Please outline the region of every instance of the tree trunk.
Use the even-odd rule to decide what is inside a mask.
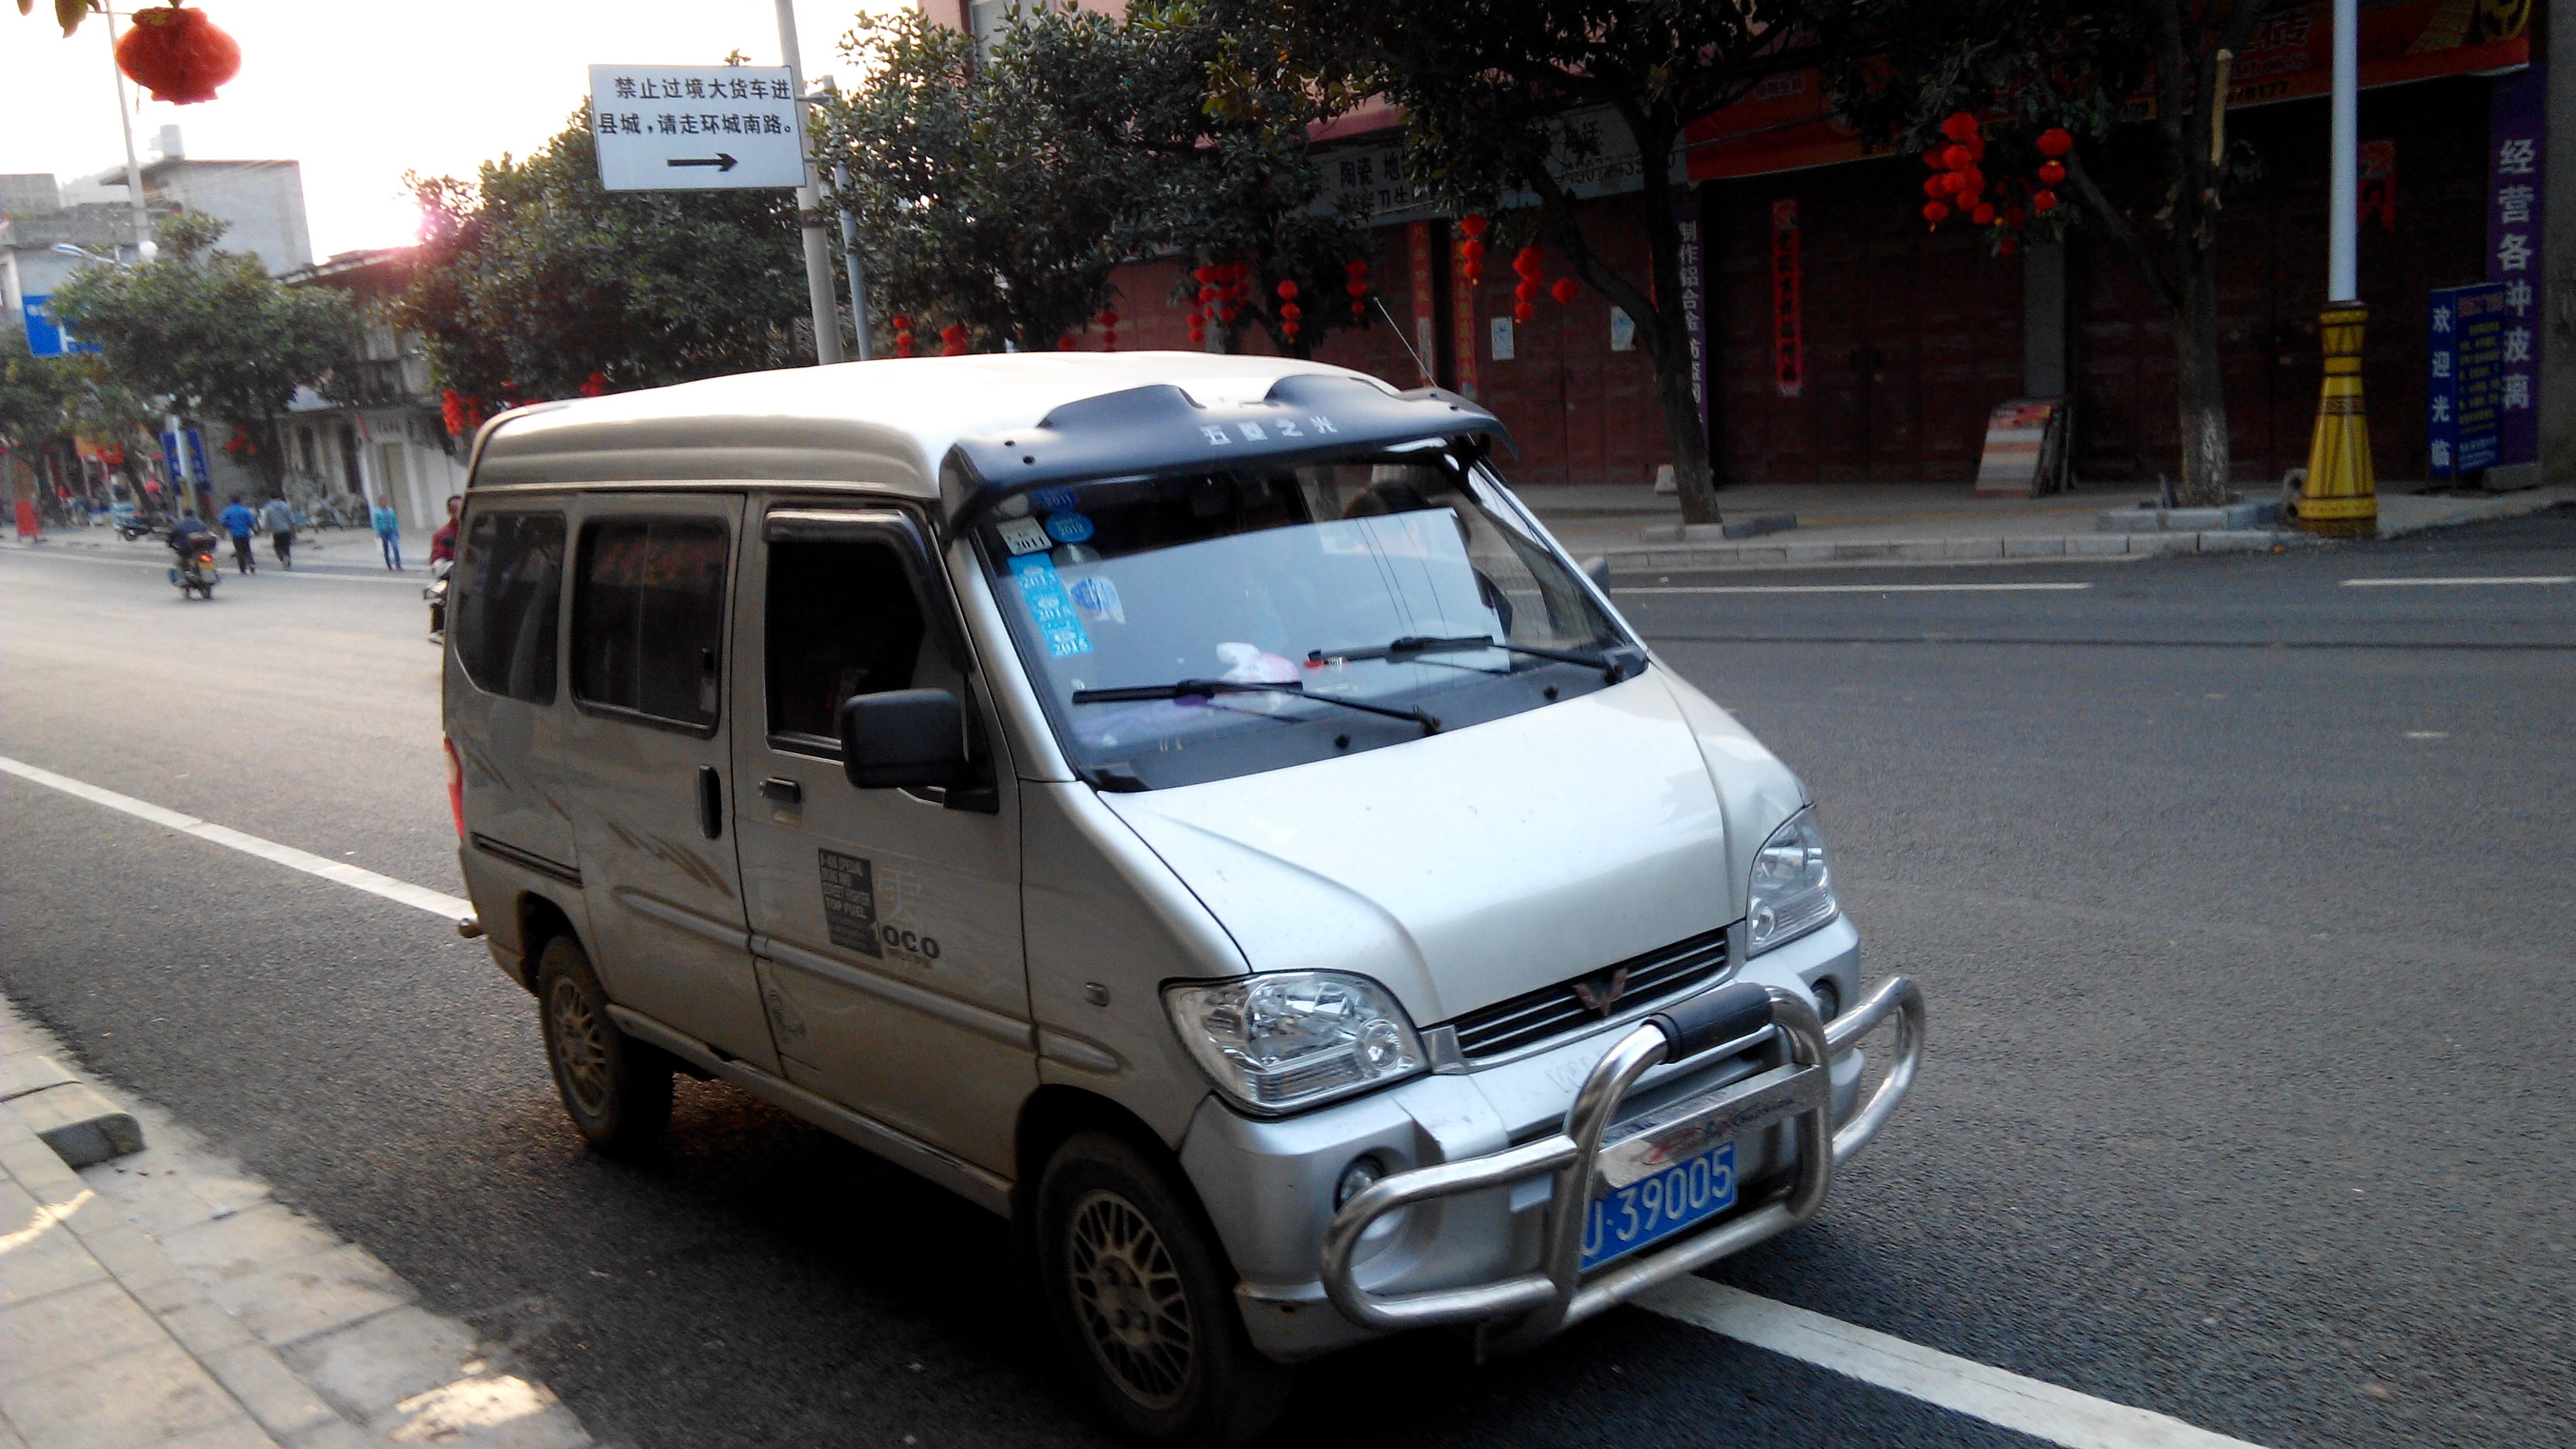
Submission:
[[[1692,388],[1688,339],[1677,317],[1670,326],[1657,326],[1656,334],[1679,336],[1678,357],[1667,357],[1664,345],[1657,346],[1652,357],[1653,382],[1668,439],[1672,447],[1678,494],[1685,524],[1718,524],[1722,513],[1715,497],[1711,448],[1702,410]]]
[[[2182,478],[2175,499],[2180,506],[2216,507],[2227,500],[2231,479],[2229,423],[2221,354],[2217,302],[2218,267],[2215,250],[2184,241],[2177,246],[2179,296],[2173,319]]]

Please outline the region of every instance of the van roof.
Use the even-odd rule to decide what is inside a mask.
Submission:
[[[478,435],[469,488],[605,483],[763,480],[866,483],[926,499],[938,497],[940,462],[961,438],[1033,426],[1063,404],[1157,384],[1176,385],[1202,406],[1257,402],[1284,376],[1316,374],[1365,382],[1394,398],[1394,388],[1351,369],[1289,358],[1184,352],[1058,352],[887,360],[736,375],[592,399],[533,405],[495,416]]]

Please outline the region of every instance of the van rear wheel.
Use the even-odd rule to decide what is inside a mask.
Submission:
[[[616,1155],[641,1152],[658,1141],[669,1121],[673,1092],[673,1064],[666,1054],[619,1031],[607,1013],[607,1000],[583,949],[570,935],[556,935],[541,952],[537,982],[541,1024],[548,1061],[562,1101],[577,1130],[591,1145]]]
[[[1132,1435],[1162,1443],[1238,1445],[1261,1433],[1283,1408],[1293,1372],[1254,1350],[1232,1297],[1236,1277],[1195,1199],[1170,1169],[1119,1137],[1097,1132],[1077,1135],[1057,1150],[1042,1175],[1036,1201],[1037,1267],[1055,1326],[1075,1369],[1105,1413]]]

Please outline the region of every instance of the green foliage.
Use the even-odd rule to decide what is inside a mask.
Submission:
[[[853,181],[840,199],[856,217],[871,286],[889,314],[913,314],[925,335],[946,324],[965,324],[977,350],[1050,347],[1059,335],[1080,329],[1107,299],[1109,273],[1119,260],[1118,160],[1086,132],[1058,128],[1039,92],[1020,74],[1021,48],[1007,41],[990,64],[977,62],[973,40],[908,11],[893,17],[863,17],[842,42],[843,55],[871,75],[865,90],[824,103],[820,124],[823,154],[845,165]]]
[[[596,373],[615,391],[791,365],[809,355],[793,330],[808,309],[793,193],[772,191],[608,192],[601,187],[586,108],[540,150],[521,161],[508,156],[482,166],[471,184],[449,177],[410,179],[425,216],[424,238],[409,287],[393,308],[397,324],[422,335],[439,385],[490,403],[574,396]]]
[[[844,41],[844,54],[872,77],[865,90],[824,107],[824,154],[845,164],[878,312],[911,314],[925,336],[950,321],[967,324],[975,347],[1042,347],[1082,326],[1110,300],[1110,273],[1123,262],[1160,257],[1249,264],[1255,294],[1234,327],[1261,326],[1282,349],[1303,352],[1348,318],[1343,263],[1366,254],[1364,234],[1328,206],[1302,130],[1275,124],[1271,114],[1212,109],[1206,78],[1227,42],[1203,5],[1167,2],[1132,5],[1125,20],[1052,6],[1018,13],[980,62],[970,39],[911,14],[862,21]],[[1293,342],[1280,328],[1275,287],[1283,279],[1299,283],[1302,318]],[[1289,96],[1265,95],[1272,113],[1286,113]]]
[[[157,229],[163,259],[128,267],[93,266],[77,270],[54,294],[53,311],[73,330],[98,346],[107,374],[134,393],[164,397],[172,410],[194,421],[218,420],[249,430],[258,445],[257,459],[274,474],[277,457],[272,419],[284,411],[299,385],[322,382],[356,339],[356,322],[347,299],[332,291],[285,287],[270,278],[257,259],[216,250],[223,223],[183,212]],[[113,407],[101,398],[92,407]]]
[[[0,327],[0,443],[14,450],[33,450],[64,435],[64,405],[77,386],[75,359],[34,357],[22,332],[12,327]]]

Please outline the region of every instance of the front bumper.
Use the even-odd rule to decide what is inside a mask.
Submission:
[[[1391,1175],[1356,1196],[1336,1214],[1325,1236],[1320,1281],[1332,1305],[1353,1324],[1379,1333],[1446,1323],[1476,1323],[1485,1351],[1525,1348],[1660,1283],[1806,1222],[1821,1210],[1834,1170],[1868,1144],[1909,1091],[1919,1063],[1925,1017],[1921,993],[1910,980],[1892,977],[1827,1027],[1800,994],[1777,987],[1731,986],[1710,993],[1760,990],[1768,999],[1768,1022],[1725,1041],[1693,1041],[1663,1016],[1640,1023],[1621,1037],[1592,1067],[1557,1133],[1492,1154]],[[1373,1293],[1357,1279],[1358,1247],[1376,1221],[1401,1210],[1544,1177],[1551,1183],[1537,1268],[1456,1287],[1396,1295]],[[1591,1199],[1718,1144],[1783,1123],[1794,1124],[1792,1163],[1765,1195],[1704,1228],[1689,1231],[1584,1275],[1579,1271],[1583,1222]],[[1622,1133],[1614,1121],[1629,1090],[1651,1067],[1686,1056],[1743,1050],[1766,1030],[1785,1040],[1790,1062],[1657,1110],[1650,1126]],[[1895,1055],[1876,1089],[1836,1132],[1830,1061],[1890,1021],[1896,1029]]]

